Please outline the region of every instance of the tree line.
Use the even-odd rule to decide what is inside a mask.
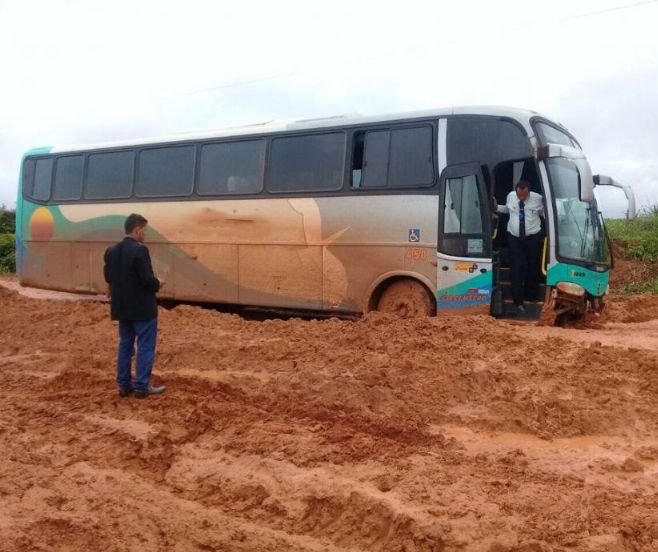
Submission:
[[[0,273],[14,273],[16,269],[15,264],[15,235],[16,213],[15,209],[7,209],[3,204],[0,208]]]

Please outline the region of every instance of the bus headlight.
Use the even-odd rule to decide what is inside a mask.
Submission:
[[[581,286],[577,284],[568,282],[559,282],[556,286],[559,291],[568,295],[579,297],[583,297],[585,294],[585,289]]]

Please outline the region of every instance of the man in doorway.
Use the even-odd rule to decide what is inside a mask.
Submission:
[[[494,197],[493,201],[494,211],[509,214],[509,220],[507,229],[509,234],[509,253],[511,269],[511,275],[512,295],[517,312],[521,316],[525,314],[524,298],[536,301],[538,287],[540,258],[542,242],[542,232],[541,217],[544,213],[543,198],[540,194],[530,191],[530,186],[528,182],[520,180],[513,191],[508,194],[505,205],[498,205]]]
[[[119,343],[117,363],[117,381],[120,397],[127,397],[134,391],[135,397],[140,399],[152,395],[162,394],[165,390],[164,386],[150,386],[150,380],[155,354],[157,334],[157,311],[156,292],[165,284],[154,275],[148,248],[144,244],[147,220],[139,214],[131,214],[125,219],[124,227],[126,235],[122,241],[106,250],[105,256],[104,277],[110,288],[112,320],[119,320]],[[131,363],[135,350],[135,338],[137,341],[136,378],[131,380]]]

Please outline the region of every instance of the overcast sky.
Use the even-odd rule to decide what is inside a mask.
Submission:
[[[634,187],[640,205],[658,204],[658,1],[608,0],[553,0],[549,3],[523,0],[395,1],[193,1],[62,1],[0,0],[0,66],[3,76],[0,91],[0,203],[14,206],[21,154],[32,147],[147,137],[277,119],[301,118],[346,113],[376,114],[457,105],[505,105],[534,109],[567,126],[580,140],[596,173],[608,174]],[[605,214],[621,214],[625,209],[622,192],[608,190],[600,195]]]

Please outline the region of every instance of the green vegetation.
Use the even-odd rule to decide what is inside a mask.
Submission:
[[[7,210],[4,206],[0,206],[0,274],[5,273],[15,273],[15,266],[15,210]]]
[[[626,285],[624,291],[636,293],[643,292],[658,293],[658,206],[649,209],[634,220],[607,220],[606,224],[610,237],[616,245],[616,254],[621,254],[622,258],[646,264],[647,270],[638,271],[639,279]]]
[[[658,276],[646,281],[633,282],[624,287],[624,291],[628,293],[645,293],[658,294]]]
[[[606,221],[606,225],[611,238],[620,242],[624,245],[624,257],[647,262],[658,262],[658,212],[653,212],[649,214],[642,215],[632,220],[610,220]]]

